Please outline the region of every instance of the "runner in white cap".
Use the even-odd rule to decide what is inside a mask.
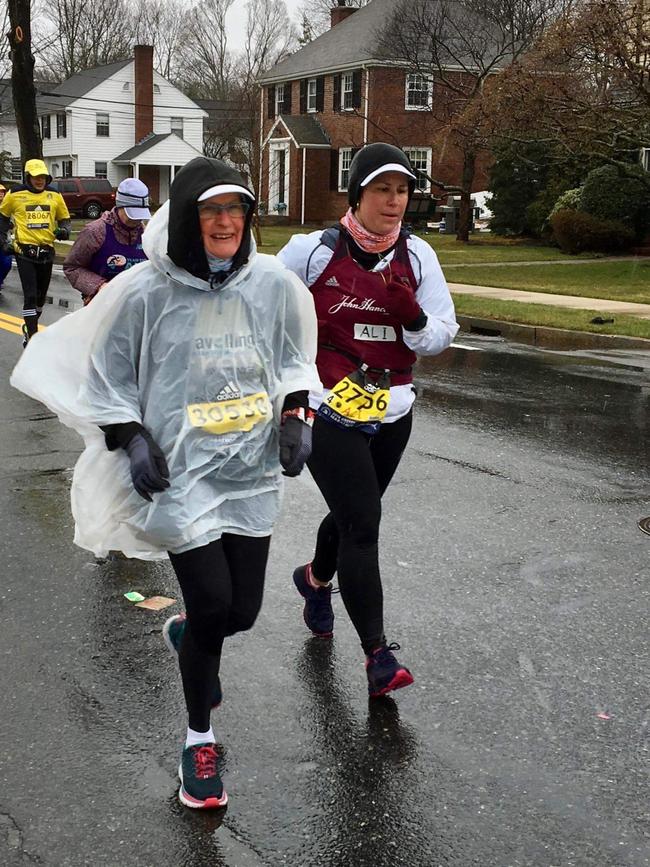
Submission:
[[[152,217],[149,208],[149,190],[143,182],[136,178],[127,178],[120,183],[117,189],[114,209],[105,212],[96,220],[87,224],[81,231],[63,264],[63,270],[71,285],[81,293],[84,304],[88,304],[102,287],[120,273],[146,259],[142,244],[142,236],[146,222]]]
[[[178,655],[189,722],[180,767],[180,801],[193,808],[217,808],[228,801],[218,770],[210,710],[221,701],[220,664],[224,639],[252,627],[261,606],[270,536],[279,511],[283,485],[282,475],[298,476],[310,451],[311,428],[307,423],[307,392],[319,386],[315,363],[317,325],[312,298],[302,283],[271,256],[257,254],[249,226],[256,199],[240,175],[222,162],[198,156],[176,174],[169,199],[151,219],[142,239],[149,261],[119,275],[87,306],[51,325],[26,353],[12,376],[12,384],[45,403],[85,437],[86,448],[75,468],[72,495],[76,543],[102,557],[111,549],[139,558],[169,557],[181,587],[187,614],[170,617],[164,626],[164,638]]]
[[[343,601],[365,652],[369,695],[373,698],[413,683],[412,673],[393,656],[399,645],[387,643],[384,631],[383,597],[378,558],[378,539],[382,496],[394,475],[410,436],[414,395],[412,367],[419,355],[437,355],[451,343],[458,329],[453,304],[442,272],[431,246],[402,227],[402,219],[415,186],[415,173],[405,153],[391,144],[373,143],[359,150],[350,164],[348,193],[350,207],[336,228],[293,237],[279,253],[280,260],[303,280],[313,293],[319,325],[317,366],[324,388],[310,391],[310,406],[316,413],[312,453],[308,466],[330,509],[319,527],[313,561],[294,570],[293,581],[304,600],[303,619],[314,634],[326,638],[332,636],[334,620],[330,582],[336,571]]]

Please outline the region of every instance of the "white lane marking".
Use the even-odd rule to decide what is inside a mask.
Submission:
[[[466,345],[460,343],[452,342],[451,347],[465,349],[469,351],[485,351],[483,347],[479,347]]]

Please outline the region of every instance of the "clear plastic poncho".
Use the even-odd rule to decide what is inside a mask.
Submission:
[[[89,306],[67,316],[32,339],[12,375],[10,384],[47,405],[61,421],[81,434],[86,446],[75,467],[71,492],[76,544],[100,556],[117,549],[134,558],[153,559],[205,545],[227,532],[256,536],[270,535],[280,507],[282,480],[278,455],[279,414],[286,394],[320,386],[315,365],[317,324],[311,295],[298,278],[271,256],[257,254],[253,243],[249,262],[217,288],[174,264],[167,254],[168,203],[154,215],[142,239],[149,260],[123,273],[104,287]],[[170,487],[147,502],[133,490],[126,451],[108,452],[100,425],[138,421],[162,448],[170,470]]]

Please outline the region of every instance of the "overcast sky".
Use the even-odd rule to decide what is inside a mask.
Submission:
[[[244,31],[246,12],[246,0],[235,0],[233,6],[228,13],[227,22],[229,30],[229,40],[231,49],[236,49],[242,47],[244,35]],[[288,11],[291,18],[296,24],[298,18],[297,11],[303,0],[285,0]]]

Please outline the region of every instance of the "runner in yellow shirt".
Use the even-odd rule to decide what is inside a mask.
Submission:
[[[61,194],[49,186],[52,179],[44,162],[38,158],[26,161],[24,173],[25,183],[11,191],[0,204],[0,250],[7,253],[14,252],[22,286],[24,299],[23,312],[23,346],[27,346],[28,341],[36,332],[50,282],[55,251],[54,240],[68,240],[70,233],[70,215]],[[13,221],[13,248],[7,239]]]

